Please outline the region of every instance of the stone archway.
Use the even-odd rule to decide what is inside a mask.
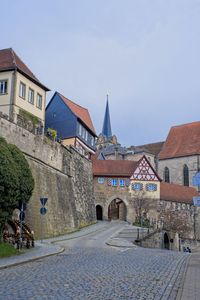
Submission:
[[[127,209],[125,204],[122,199],[117,198],[112,200],[108,207],[108,219],[111,220],[121,220],[126,221],[127,213]]]
[[[165,232],[163,238],[164,245],[164,249],[165,249],[169,250],[170,248],[170,242],[168,234]]]
[[[101,205],[96,205],[96,216],[97,220],[103,220],[103,209]]]

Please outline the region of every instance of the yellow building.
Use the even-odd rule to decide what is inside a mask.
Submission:
[[[31,71],[23,62],[17,55],[12,48],[0,50],[0,114],[12,121],[20,125],[29,126],[33,130],[38,127],[44,127],[45,114],[46,96],[46,92],[50,90],[40,82]]]

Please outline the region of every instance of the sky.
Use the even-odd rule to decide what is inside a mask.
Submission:
[[[106,94],[109,93],[109,103],[112,131],[123,146],[138,145],[166,140],[170,127],[200,120],[200,0],[56,0],[20,0],[4,1],[0,0],[0,26],[1,30],[0,49],[12,48],[28,66],[40,81],[52,90],[47,96],[47,103],[56,90],[73,101],[89,110],[97,135],[102,131],[103,121],[106,103]]]

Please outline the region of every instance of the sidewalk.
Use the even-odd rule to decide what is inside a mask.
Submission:
[[[185,271],[180,288],[179,288],[176,300],[199,300],[200,298],[200,285],[199,281],[200,275],[200,252],[195,252],[197,253],[192,253],[188,261],[186,266]]]

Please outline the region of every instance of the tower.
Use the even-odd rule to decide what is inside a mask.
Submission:
[[[117,139],[115,135],[112,135],[111,125],[109,108],[108,97],[108,93],[107,96],[106,107],[105,112],[103,124],[102,131],[98,137],[96,144],[97,149],[107,148],[112,145],[117,145]]]
[[[109,140],[112,136],[111,126],[110,117],[109,109],[108,98],[108,93],[107,95],[106,109],[105,112],[104,119],[102,131],[102,134],[106,140]]]

